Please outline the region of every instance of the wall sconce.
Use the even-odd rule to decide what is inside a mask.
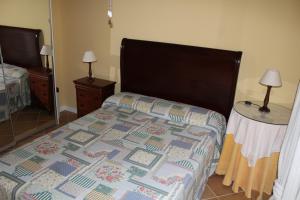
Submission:
[[[108,19],[108,23],[111,29],[113,27],[112,18],[112,0],[109,0],[108,13],[107,11]]]

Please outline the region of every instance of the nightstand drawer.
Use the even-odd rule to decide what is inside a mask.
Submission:
[[[47,83],[47,86],[42,86],[44,85],[40,84],[36,86],[36,88],[40,93],[40,95],[44,96],[49,94],[49,88]]]
[[[84,113],[86,114],[93,111],[100,107],[101,107],[102,102],[101,99],[101,92],[100,90],[96,90],[90,89],[86,90],[84,89],[78,88],[76,89],[77,97],[77,105],[79,113]]]
[[[40,97],[41,102],[46,103],[49,101],[49,96],[48,92],[42,91],[41,90]]]
[[[29,72],[29,80],[31,93],[32,99],[32,104],[36,104],[45,108],[50,112],[52,112],[54,103],[53,92],[52,72],[50,71],[46,71],[42,69],[30,69]]]
[[[76,90],[78,98],[80,99],[84,99],[88,101],[94,101],[101,100],[101,90],[88,90],[77,88]]]
[[[98,106],[94,104],[92,104],[88,102],[83,102],[79,101],[78,103],[77,101],[77,108],[78,116],[82,116],[91,112],[99,108],[101,106]]]
[[[49,87],[49,83],[46,81],[41,81],[39,85],[40,89],[48,91]]]
[[[38,79],[34,77],[30,77],[30,86],[31,92],[33,90],[34,91],[38,89],[35,87],[37,87],[39,82],[38,83]]]
[[[89,102],[92,104],[99,104],[99,101],[101,101],[101,90],[86,90],[77,88],[76,91],[77,95],[77,99],[80,101],[84,101]]]
[[[87,113],[92,112],[92,111],[97,109],[98,108],[97,106],[82,102],[78,102],[78,109],[83,111]]]
[[[78,117],[80,117],[89,113],[101,107],[102,104],[105,99],[109,96],[113,95],[114,91],[114,86],[115,82],[109,81],[104,80],[95,78],[94,81],[90,81],[86,78],[82,78],[74,81],[76,89],[77,109],[78,114],[77,112]]]

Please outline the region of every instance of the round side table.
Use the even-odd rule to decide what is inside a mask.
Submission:
[[[239,101],[241,102],[237,102],[234,106],[234,110],[244,117],[257,121],[269,124],[280,125],[287,125],[291,114],[291,110],[287,108],[277,104],[270,103],[268,106],[270,108],[270,112],[269,113],[258,111],[259,107],[264,103],[257,101],[252,102],[250,105],[245,103],[244,101]]]
[[[243,189],[247,197],[251,199],[251,193],[253,189],[260,193],[258,199],[261,199],[263,192],[271,195],[274,180],[276,179],[277,169],[277,165],[280,149],[282,144],[289,119],[292,111],[282,106],[275,104],[269,104],[268,107],[272,110],[268,113],[262,112],[258,110],[262,102],[255,101],[250,104],[245,104],[247,103],[242,101],[236,103],[233,108],[227,125],[226,138],[224,142],[223,148],[219,163],[217,168],[216,173],[224,176],[223,184],[228,186],[232,184],[232,188],[234,192],[238,192],[239,188]]]

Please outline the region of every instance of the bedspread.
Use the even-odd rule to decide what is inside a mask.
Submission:
[[[217,159],[218,155],[214,150],[218,139],[223,137],[225,126],[225,120],[223,116],[210,110],[139,95],[127,93],[121,93],[106,100],[101,108],[30,143],[0,157],[0,191],[8,199],[56,200],[81,199],[87,200],[98,199],[148,200],[153,199],[176,199],[181,200],[200,199],[210,172],[211,163],[213,158]]]
[[[0,67],[0,122],[8,119],[9,113],[12,113],[24,108],[25,106],[30,105],[31,101],[30,94],[30,89],[28,79],[28,73],[26,69],[8,64],[4,64],[4,76],[3,78],[3,73]],[[4,82],[4,78],[5,76],[5,85]]]

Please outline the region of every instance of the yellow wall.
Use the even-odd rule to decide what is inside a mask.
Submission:
[[[266,91],[266,87],[259,85],[258,81],[266,68],[273,67],[280,70],[283,81],[283,86],[272,90],[270,101],[282,104],[291,107],[300,75],[300,60],[298,56],[300,49],[300,28],[299,24],[300,14],[300,0],[254,0],[250,1],[230,0],[163,0],[113,0],[113,22],[114,26],[110,31],[107,22],[106,12],[107,6],[106,1],[96,0],[83,1],[79,0],[55,0],[57,4],[57,11],[61,13],[54,18],[60,23],[54,24],[58,35],[63,35],[59,38],[55,38],[59,52],[57,56],[58,60],[61,64],[57,66],[58,70],[59,85],[61,89],[60,99],[61,105],[76,106],[75,90],[71,80],[87,75],[87,68],[81,61],[82,52],[86,49],[93,49],[100,60],[94,66],[96,77],[105,78],[119,81],[119,64],[120,54],[119,50],[121,39],[124,37],[184,44],[243,51],[243,56],[241,64],[236,96],[236,100],[255,99],[263,100]]]
[[[13,26],[20,27],[37,29],[41,29],[43,33],[44,41],[46,44],[50,44],[50,32],[48,20],[49,16],[49,5],[48,0],[0,0],[0,24],[3,25]]]
[[[110,49],[110,30],[105,19],[106,17],[107,2],[102,0],[90,0],[86,1],[82,0],[53,0],[53,18],[54,29],[56,64],[57,84],[60,89],[60,96],[59,94],[60,105],[76,107],[75,86],[74,88],[73,80],[83,77],[88,75],[88,67],[87,63],[82,63],[82,57],[85,50],[93,50],[98,60],[92,65],[93,75],[100,78],[108,78],[109,71]]]

